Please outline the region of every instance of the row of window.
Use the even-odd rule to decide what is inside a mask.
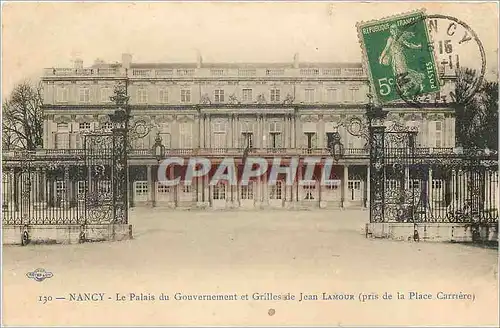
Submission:
[[[224,149],[228,147],[229,135],[225,132],[212,131],[211,142],[211,148],[217,148]],[[284,135],[280,132],[270,132],[267,137],[265,147],[275,149],[284,148]],[[54,149],[65,149],[72,148],[70,145],[69,132],[59,132],[55,134],[54,145]],[[319,148],[318,144],[317,133],[312,133],[308,132],[303,134],[304,138],[300,147],[313,150]],[[178,147],[182,149],[189,149],[193,148],[193,135],[186,130],[178,134]],[[137,138],[132,141],[132,147],[135,149],[148,149],[152,147],[154,143],[149,136],[142,138]],[[240,147],[245,148],[254,148],[254,134],[249,132],[242,132],[240,138]],[[365,140],[359,137],[350,137],[344,146],[352,149],[365,147]],[[172,141],[171,134],[163,132],[159,134],[162,139],[162,144],[169,150],[172,146]],[[82,144],[81,134],[76,133],[76,148],[81,148]],[[440,139],[436,139],[436,147],[440,147]],[[111,128],[108,123],[104,128]],[[328,140],[331,133],[326,134]],[[80,128],[81,132],[84,129]]]
[[[303,102],[312,103],[319,101],[318,90],[311,88],[307,88],[303,90]],[[69,101],[69,89],[65,87],[58,87],[56,94],[56,102],[65,103]],[[326,91],[327,102],[335,102],[341,100],[340,90],[336,88],[328,88]],[[213,101],[216,103],[223,103],[231,100],[225,93],[224,89],[216,89],[213,93]],[[78,95],[78,102],[83,103],[91,103],[90,88],[79,88]],[[141,88],[136,90],[136,102],[140,104],[145,104],[149,102],[148,94],[148,89]],[[241,94],[241,102],[252,102],[256,100],[253,89],[247,88],[243,88]],[[111,102],[111,97],[113,94],[113,89],[108,87],[100,88],[100,102]],[[167,88],[158,88],[157,102],[164,104],[169,103],[169,92]],[[269,102],[281,102],[284,100],[280,89],[271,89],[269,92]],[[360,100],[359,88],[351,88],[346,91],[346,100],[351,101]],[[180,89],[180,103],[192,103],[191,89]]]

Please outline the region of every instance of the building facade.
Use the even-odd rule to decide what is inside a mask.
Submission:
[[[98,60],[90,67],[84,67],[81,61],[75,61],[75,68],[47,68],[42,78],[44,94],[44,147],[46,152],[55,155],[70,154],[81,149],[84,135],[90,131],[112,127],[107,115],[116,109],[110,98],[117,83],[124,83],[127,87],[135,135],[130,144],[130,206],[241,208],[286,207],[365,207],[369,202],[369,161],[366,140],[362,135],[364,127],[352,122],[364,122],[365,107],[368,102],[369,84],[361,63],[304,63],[296,55],[290,63],[204,63],[200,57],[193,63],[134,63],[130,54],[123,54],[121,63],[108,64]],[[241,173],[245,149],[251,148],[251,154],[271,160],[279,155],[285,164],[293,158],[299,158],[299,179],[304,173],[303,159],[310,157],[323,161],[331,157],[328,145],[334,133],[339,133],[345,154],[333,164],[334,183],[321,186],[318,174],[314,175],[315,183],[302,184],[297,181],[288,187],[280,177],[275,185],[267,185],[268,172],[246,185],[232,185],[222,182],[212,186],[208,183],[217,165],[224,157],[232,156]],[[452,108],[447,104],[453,85],[453,78],[443,78],[440,95],[426,100],[418,107],[402,102],[388,106],[387,126],[412,126],[418,129],[417,146],[422,153],[451,152],[455,146],[455,121]],[[166,186],[158,182],[158,162],[152,151],[155,140],[159,135],[165,148],[165,155],[188,159],[194,156],[210,158],[214,166],[208,176],[175,186]],[[426,186],[437,202],[444,202],[448,177],[436,173],[428,175]],[[75,197],[85,192],[85,181],[54,181],[55,194],[71,188]],[[388,178],[387,185],[402,188],[410,183],[419,184],[419,178],[410,174],[402,180]],[[183,176],[187,166],[170,166],[171,176]]]

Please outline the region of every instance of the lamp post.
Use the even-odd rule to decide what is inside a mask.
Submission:
[[[162,139],[158,131],[156,138],[155,136],[155,142],[153,146],[153,155],[156,159],[158,163],[159,163],[164,156],[165,154],[165,147],[162,143]]]
[[[345,150],[344,147],[343,143],[341,142],[341,138],[339,133],[334,131],[332,139],[328,146],[330,153],[334,160],[338,162],[344,155]]]
[[[381,106],[376,106],[373,102],[373,95],[368,94],[369,101],[365,107],[365,113],[368,123],[369,164],[370,172],[367,178],[371,181],[370,190],[370,222],[384,222],[385,218],[384,214],[385,202],[385,129],[384,122],[388,112],[383,110]]]

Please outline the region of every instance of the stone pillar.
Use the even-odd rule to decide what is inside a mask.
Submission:
[[[147,165],[147,178],[149,194],[148,197],[148,201],[153,208],[156,204],[155,181],[153,178],[152,173],[152,167],[151,165]]]
[[[342,207],[346,207],[348,202],[347,197],[348,199],[348,178],[349,178],[348,174],[349,170],[348,165],[344,165],[343,170],[343,178],[342,197]]]
[[[228,140],[229,142],[224,146],[227,148],[233,148],[233,134],[234,116],[235,115],[231,114],[229,116],[229,123]],[[231,194],[232,192],[232,186],[231,189]]]
[[[290,125],[291,133],[291,148],[297,148],[296,145],[297,136],[296,135],[296,115],[294,114],[291,119],[291,127]]]
[[[409,166],[406,166],[404,170],[404,180],[405,190],[409,190],[410,187],[411,189],[410,178],[410,170]]]
[[[71,182],[69,172],[69,166],[65,165],[67,166],[64,166],[64,186],[65,186],[63,194],[64,207],[69,209],[71,199],[72,191]]]
[[[134,173],[133,166],[129,166],[128,171],[129,169],[128,179],[129,197],[128,204],[129,202],[129,207],[133,207],[135,206],[134,201],[134,192],[133,188],[135,177]],[[90,184],[88,187],[90,192]],[[86,180],[89,181],[90,183],[90,180]]]
[[[211,148],[211,133],[210,135],[211,129],[211,122],[210,115],[206,115],[205,122],[205,148]]]
[[[264,205],[269,205],[269,191],[268,176],[267,171],[262,175],[263,177],[264,182],[263,185],[263,197]]]
[[[427,200],[428,204],[425,205],[430,206],[432,205],[433,190],[432,186],[433,174],[432,169],[433,168],[429,167],[428,172],[428,178],[427,195],[428,195]]]
[[[449,193],[450,200],[450,204],[454,207],[455,201],[455,188],[456,182],[455,184],[456,176],[455,171],[453,168],[451,171],[451,175],[449,176],[448,185],[447,187],[449,188],[447,192]]]
[[[177,207],[178,203],[178,194],[179,190],[178,190],[180,185],[174,185],[173,187],[172,185],[173,196],[174,200],[173,198],[174,207]],[[174,179],[175,174],[173,165],[172,164],[169,168],[169,171],[170,179]]]
[[[370,181],[371,183],[370,176],[370,167],[368,164],[367,169],[366,186],[366,200],[365,207],[369,207],[370,205]]]
[[[325,123],[322,117],[319,122],[318,140],[317,143],[316,148],[325,148],[326,146],[325,137]]]

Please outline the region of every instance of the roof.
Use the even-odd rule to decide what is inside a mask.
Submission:
[[[236,63],[202,63],[201,67],[206,68],[235,68],[233,69],[242,68],[275,68],[280,69],[293,68],[293,63]],[[131,68],[144,69],[164,69],[197,68],[197,63],[131,63]],[[362,68],[361,62],[348,63],[346,62],[299,62],[299,68]]]

